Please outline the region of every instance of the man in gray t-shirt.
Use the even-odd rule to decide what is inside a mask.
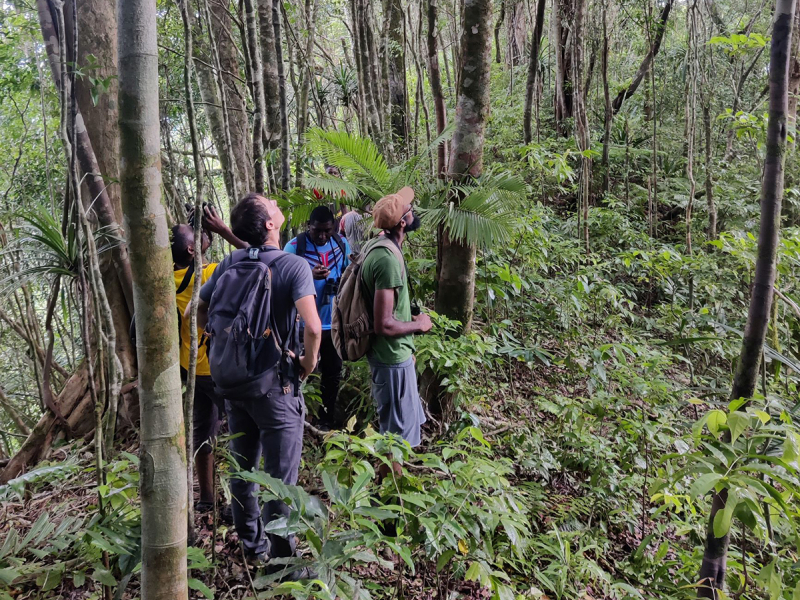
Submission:
[[[287,484],[296,485],[302,449],[305,407],[300,389],[284,388],[277,384],[263,397],[225,397],[225,404],[231,435],[231,451],[242,472],[257,468],[263,454],[265,472]],[[298,314],[305,320],[304,339],[305,355],[299,358],[300,378],[304,378],[315,369],[321,338],[321,325],[316,306],[314,285],[310,269],[303,258],[286,253],[275,259],[270,268],[272,274],[271,311],[280,339],[285,340],[292,330],[292,325]],[[251,563],[262,563],[271,558],[292,557],[295,549],[295,537],[293,533],[285,537],[265,533],[266,523],[290,513],[288,507],[280,500],[267,502],[261,511],[255,497],[256,485],[233,477],[231,484],[234,525],[245,550],[245,558]],[[248,194],[234,207],[231,214],[232,230],[237,237],[252,246],[264,247],[264,253],[281,252],[280,247],[280,230],[285,219],[275,202],[257,194]],[[205,326],[210,303],[214,302],[213,293],[221,276],[232,264],[246,256],[246,250],[237,250],[223,260],[201,290],[198,311],[198,326]],[[283,579],[305,579],[316,576],[305,568],[283,574]],[[290,348],[297,354],[300,348]]]

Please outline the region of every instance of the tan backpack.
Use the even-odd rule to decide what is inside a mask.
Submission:
[[[362,279],[361,270],[366,257],[373,249],[382,247],[390,250],[401,264],[401,276],[405,278],[405,264],[401,251],[393,241],[382,236],[365,244],[360,254],[351,254],[350,261],[340,280],[338,293],[333,302],[331,331],[333,344],[343,361],[356,361],[366,355],[372,343],[373,325],[373,310]]]

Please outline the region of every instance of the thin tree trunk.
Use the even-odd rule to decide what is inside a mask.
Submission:
[[[276,36],[276,29],[273,23],[274,11],[272,0],[258,0],[258,16],[264,87],[265,109],[265,136],[267,140],[267,148],[274,149],[280,146],[283,127],[283,121],[281,117],[281,97],[276,45],[279,40]]]
[[[613,110],[615,114],[620,110],[625,100],[634,94],[650,69],[655,57],[659,52],[673,3],[673,0],[667,0],[667,2],[662,10],[656,30],[655,36],[650,43],[650,48],[639,67],[630,84],[618,93],[612,104]]]
[[[185,445],[177,337],[176,306],[169,235],[161,195],[158,88],[158,50],[156,42],[156,0],[125,0],[119,6],[119,104],[121,143],[121,181],[122,205],[131,239],[137,240],[130,253],[133,278],[137,329],[141,418],[140,443],[140,475],[142,554],[141,594],[143,600],[186,600],[188,596],[186,565],[186,512],[187,498]]]
[[[194,254],[194,284],[191,302],[190,321],[190,346],[184,402],[184,418],[187,465],[187,486],[189,497],[187,509],[188,538],[190,543],[194,543],[195,535],[192,491],[194,486],[194,452],[192,431],[196,376],[198,339],[197,316],[197,308],[202,277],[197,278],[203,271],[203,253],[197,250]],[[202,247],[202,210],[204,187],[204,165],[201,154],[192,88],[193,54],[193,39],[188,0],[179,0],[184,30],[184,90],[195,174],[194,229],[194,248],[198,249]]]
[[[281,124],[281,169],[280,188],[287,191],[290,186],[290,156],[289,139],[290,133],[289,129],[288,116],[286,82],[285,70],[283,60],[281,26],[281,0],[272,0],[273,11],[272,18],[275,35],[275,55],[277,64],[280,120]]]
[[[258,36],[257,17],[253,0],[243,0],[243,6],[245,13],[247,45],[247,52],[250,66],[249,73],[252,83],[252,90],[254,101],[254,114],[252,140],[254,167],[254,175],[255,191],[263,194],[265,190],[266,178],[264,163],[264,148],[263,144],[266,112],[264,85],[264,74]]]
[[[696,187],[696,182],[694,174],[694,156],[696,124],[696,105],[698,72],[699,68],[697,41],[697,0],[690,0],[693,2],[688,6],[687,13],[688,45],[687,57],[688,85],[688,92],[685,109],[686,115],[686,154],[687,160],[686,175],[689,182],[690,190],[685,213],[686,241],[686,253],[692,255],[692,216]]]
[[[793,150],[797,147],[797,113],[798,101],[800,97],[800,0],[797,0],[796,4],[790,56],[791,60],[789,74],[789,99],[787,120],[788,128],[788,132],[792,139],[791,146]]]
[[[574,0],[554,0],[553,14],[552,18],[556,57],[554,106],[556,127],[557,133],[561,136],[567,136],[566,121],[573,116],[573,106],[572,57],[572,53],[568,44],[569,40],[569,25],[574,22],[575,14]]]
[[[446,124],[446,107],[443,93],[439,63],[437,8],[438,0],[427,0],[427,44],[429,75],[430,84],[433,98],[437,137],[444,131]],[[446,171],[446,145],[442,142],[437,149],[437,177],[444,178]]]
[[[301,187],[304,155],[305,134],[308,127],[308,120],[309,112],[308,108],[309,94],[313,77],[313,46],[315,38],[316,18],[319,0],[305,0],[306,46],[303,56],[298,57],[302,64],[300,71],[301,80],[300,93],[297,103],[297,153],[295,159],[295,187]]]
[[[608,77],[608,59],[609,49],[607,23],[607,19],[608,1],[604,0],[602,8],[602,26],[603,30],[602,53],[601,62],[605,111],[604,114],[604,128],[602,158],[603,184],[603,194],[608,195],[610,188],[610,165],[609,161],[610,145],[610,141],[613,117],[613,112],[610,97]]]
[[[406,152],[408,121],[408,116],[406,112],[406,83],[405,50],[403,26],[405,20],[401,0],[384,0],[384,10],[387,14],[387,53],[390,118],[393,143],[399,156]]]
[[[532,111],[538,71],[539,59],[543,29],[546,0],[538,0],[535,24],[531,40],[531,47],[529,59],[523,120],[523,135],[525,145],[530,144],[532,140],[532,132],[531,128],[532,116]]]
[[[505,0],[500,0],[500,11],[496,22],[494,28],[495,57],[495,61],[498,65],[502,63],[502,58],[500,42],[500,32],[505,19]]]
[[[757,383],[760,363],[769,322],[776,272],[776,261],[780,230],[781,207],[784,185],[784,166],[786,151],[790,50],[796,5],[795,0],[777,0],[776,4],[770,52],[770,100],[761,195],[761,213],[756,264],[748,315],[742,345],[731,392],[731,400],[752,398]],[[698,597],[718,599],[717,591],[724,588],[729,535],[717,538],[712,527],[717,513],[724,509],[727,499],[727,488],[713,497],[704,555],[699,574]]]
[[[575,125],[576,142],[581,155],[580,204],[583,213],[582,217],[583,229],[582,235],[586,254],[590,251],[588,221],[591,181],[591,157],[587,154],[590,149],[590,136],[588,118],[585,103],[585,92],[582,88],[583,78],[584,49],[583,45],[586,8],[586,0],[576,0],[575,5],[574,19],[572,23],[573,31],[571,35],[572,41],[573,91],[572,95]]]
[[[713,188],[713,181],[711,169],[711,158],[713,149],[712,144],[712,133],[710,111],[710,107],[707,101],[703,107],[703,115],[705,139],[705,186],[707,206],[709,222],[708,223],[707,235],[709,241],[717,239],[717,212],[714,199]]]

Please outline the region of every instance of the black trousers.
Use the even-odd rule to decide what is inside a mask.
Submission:
[[[321,390],[322,410],[320,416],[320,422],[330,426],[336,425],[336,405],[342,374],[342,360],[337,353],[330,330],[323,330],[320,351],[320,358],[319,369],[321,377]]]
[[[227,398],[225,403],[231,435],[242,434],[230,441],[230,449],[242,472],[258,469],[263,454],[264,472],[288,485],[296,485],[302,450],[305,409],[303,395],[284,394],[282,388],[275,388],[262,398],[233,399]],[[268,501],[261,509],[258,500],[254,495],[258,488],[257,484],[233,477],[231,483],[233,520],[237,532],[247,554],[254,555],[269,552],[270,557],[288,557],[294,555],[295,545],[294,533],[285,537],[273,534],[265,534],[265,527],[271,520],[290,515],[289,507],[281,500]]]

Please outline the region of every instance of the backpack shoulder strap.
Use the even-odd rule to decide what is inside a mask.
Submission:
[[[400,264],[401,268],[401,277],[405,278],[405,262],[401,251],[393,241],[383,237],[379,238],[368,247],[365,252],[365,256],[375,249],[380,247],[388,249],[396,257]]]
[[[179,286],[176,290],[176,295],[181,294],[188,286],[194,274],[194,262],[192,262],[188,268]]]
[[[307,245],[307,234],[304,232],[300,232],[296,237],[296,254],[302,258],[305,258],[305,256]]]
[[[349,257],[347,256],[345,243],[340,235],[336,232],[333,232],[332,238],[339,248],[341,252],[343,259],[348,259]]]

